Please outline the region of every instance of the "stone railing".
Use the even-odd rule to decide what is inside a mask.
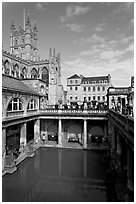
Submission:
[[[108,113],[110,117],[112,117],[117,124],[124,128],[124,131],[126,131],[132,135],[134,134],[134,119],[133,117],[124,115],[117,112],[113,110],[109,110]]]
[[[17,111],[7,111],[7,117],[13,117],[16,116],[14,117],[18,116],[22,116],[24,114],[24,110],[21,110]]]
[[[38,112],[44,113],[42,112],[50,114],[50,113],[59,114],[57,115],[62,114],[106,114],[107,112],[107,110],[88,110],[90,109],[81,110],[67,109],[68,110],[62,109],[57,109],[59,110],[55,109],[40,109],[40,111]]]

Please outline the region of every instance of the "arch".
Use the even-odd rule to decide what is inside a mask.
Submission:
[[[19,78],[19,65],[16,63],[13,68],[13,72],[15,77]]]
[[[4,65],[5,70],[5,74],[9,75],[10,74],[10,70],[9,65],[10,64],[8,60],[5,60]]]
[[[81,134],[82,132],[82,130],[80,126],[76,124],[73,124],[69,126],[68,129],[68,133]]]
[[[23,110],[23,104],[21,99],[16,97],[14,98],[12,98],[9,102],[7,106],[7,112],[10,111],[18,111]]]
[[[38,72],[34,67],[31,71],[31,78],[37,79],[38,77]]]
[[[94,126],[92,127],[87,131],[89,132],[91,136],[95,136],[95,135],[99,136],[103,136],[103,131],[102,127],[98,126]]]
[[[45,67],[43,67],[42,72],[42,77],[41,75],[42,80],[44,80],[48,86],[49,76],[48,69]]]
[[[37,107],[37,103],[35,99],[31,99],[28,103],[27,108],[27,110],[35,110]]]
[[[27,78],[27,71],[26,67],[23,67],[21,75],[21,78]]]

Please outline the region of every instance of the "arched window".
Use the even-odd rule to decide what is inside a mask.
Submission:
[[[38,73],[36,69],[34,67],[31,72],[31,78],[37,79],[38,75]]]
[[[45,66],[42,70],[42,80],[46,81],[47,86],[48,85],[49,77],[48,70]]]
[[[9,102],[8,106],[7,111],[18,111],[23,110],[22,102],[20,98],[14,98]]]
[[[14,72],[14,76],[18,78],[19,78],[19,68],[18,64],[15,64],[14,69],[13,67]]]
[[[5,70],[5,74],[9,75],[10,70],[9,65],[9,61],[7,59],[4,64]]]
[[[21,77],[23,78],[27,78],[27,69],[24,67],[22,70]]]
[[[36,101],[33,99],[31,99],[28,104],[27,109],[28,110],[32,110],[36,109]]]

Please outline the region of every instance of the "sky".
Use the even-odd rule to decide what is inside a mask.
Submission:
[[[134,2],[2,2],[2,41],[4,50],[10,51],[10,26],[13,19],[16,27],[23,26],[23,9],[25,9],[25,13],[26,19],[29,12],[30,16],[30,19],[32,26],[36,19],[38,31],[38,53],[41,59],[48,59],[50,48],[55,48],[56,53],[60,52],[61,56],[62,84],[66,90],[66,79],[74,74],[83,75],[88,77],[106,75],[110,74],[111,76],[113,86],[121,87],[122,86],[130,86],[130,78],[134,73]]]

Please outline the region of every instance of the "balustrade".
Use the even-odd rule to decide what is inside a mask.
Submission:
[[[8,111],[7,113],[7,117],[11,117],[23,115],[24,114],[24,110],[21,110],[17,111]]]

